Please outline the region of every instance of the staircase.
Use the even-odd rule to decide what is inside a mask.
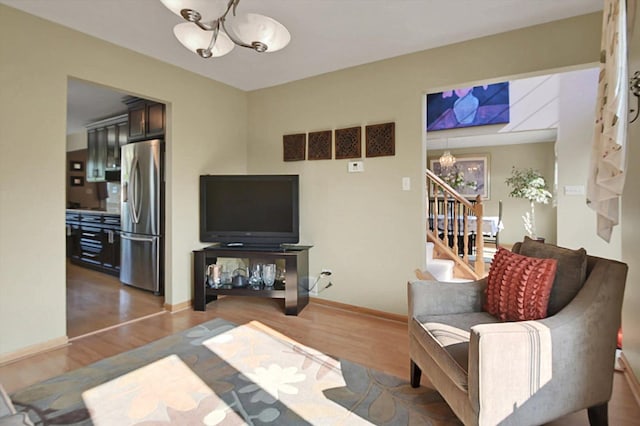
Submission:
[[[416,270],[416,274],[419,279],[430,279],[434,278],[439,281],[476,280],[485,276],[485,267],[482,255],[476,256],[474,260],[470,260],[469,253],[483,253],[484,247],[482,233],[482,225],[483,205],[479,196],[473,201],[467,200],[430,170],[426,170],[427,225],[427,248],[426,271]],[[468,221],[469,216],[474,216],[476,220],[476,229],[470,229]]]

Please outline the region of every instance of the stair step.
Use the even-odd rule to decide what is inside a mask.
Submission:
[[[439,281],[449,281],[453,280],[453,271],[455,263],[451,260],[435,259],[429,259],[426,266],[427,271],[435,277]]]
[[[426,245],[426,256],[427,262],[428,264],[429,260],[433,259],[433,251],[435,246],[434,243],[430,242],[427,242]]]

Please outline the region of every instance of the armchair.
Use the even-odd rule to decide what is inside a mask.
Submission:
[[[422,372],[465,425],[538,425],[587,407],[591,425],[607,425],[607,405],[612,391],[617,333],[620,325],[623,294],[628,265],[619,262],[587,255],[584,250],[574,251],[526,239],[514,245],[513,252],[536,258],[556,258],[558,267],[549,299],[548,317],[537,320],[503,322],[483,310],[487,278],[470,283],[444,283],[432,281],[417,281],[408,283],[409,325],[409,346],[411,362],[411,385],[418,388]],[[583,274],[575,274],[579,269],[574,262],[584,258]]]

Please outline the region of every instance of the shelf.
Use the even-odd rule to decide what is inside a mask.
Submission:
[[[233,288],[227,289],[219,288],[221,289],[206,288],[206,295],[220,295],[243,296],[263,297],[270,298],[278,298],[285,299],[285,290],[267,290],[263,289],[259,290],[254,290],[250,288]]]
[[[194,272],[193,276],[194,296],[193,304],[194,310],[205,311],[207,303],[215,301],[219,295],[231,296],[264,297],[285,300],[285,315],[297,315],[308,303],[308,253],[310,246],[295,246],[284,249],[262,250],[247,247],[243,248],[210,247],[200,250],[194,250]],[[249,287],[223,288],[216,289],[210,288],[205,284],[205,271],[208,265],[216,263],[219,257],[247,258],[251,261],[272,262],[278,259],[285,259],[285,280],[286,284],[282,290],[281,283],[277,281],[274,290],[253,290]]]

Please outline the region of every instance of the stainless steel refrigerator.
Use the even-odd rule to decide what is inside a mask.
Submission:
[[[156,294],[162,294],[164,289],[163,280],[163,263],[164,249],[163,245],[164,217],[164,175],[163,170],[164,150],[163,141],[158,139],[127,144],[122,147],[121,168],[121,227],[121,258],[120,281],[125,284],[152,291]]]

